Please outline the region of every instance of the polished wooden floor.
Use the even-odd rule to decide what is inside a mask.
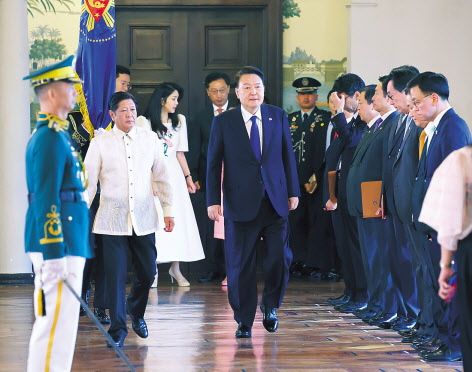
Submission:
[[[266,333],[261,323],[261,312],[257,313],[252,339],[237,340],[233,337],[236,328],[224,289],[216,284],[194,284],[189,288],[180,288],[165,282],[160,284],[158,290],[152,290],[145,318],[151,335],[146,339],[137,338],[131,328],[123,350],[138,371],[307,371],[311,370],[328,371],[462,371],[461,363],[448,363],[428,364],[422,361],[409,345],[401,344],[397,332],[382,330],[366,325],[352,315],[338,313],[325,302],[327,298],[340,293],[343,287],[343,283],[323,282],[290,281],[283,307],[278,311],[280,323],[279,330],[273,334]],[[32,287],[16,287],[0,286],[0,371],[25,371],[28,343],[32,323]],[[80,322],[72,371],[127,371],[126,366],[111,349],[106,348],[104,338],[89,318],[83,317]]]

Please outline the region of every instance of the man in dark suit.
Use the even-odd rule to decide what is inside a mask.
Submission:
[[[225,227],[225,247],[228,284],[228,297],[238,326],[236,338],[250,337],[257,306],[256,253],[255,246],[260,237],[264,238],[266,248],[262,260],[265,273],[265,285],[260,305],[263,316],[263,324],[267,331],[275,332],[278,325],[276,310],[281,305],[289,275],[289,268],[292,257],[288,244],[288,212],[297,208],[299,194],[298,179],[287,117],[284,111],[273,106],[262,104],[264,96],[264,75],[258,68],[248,66],[240,70],[235,77],[236,93],[241,102],[241,106],[215,117],[212,126],[208,151],[207,182],[207,197],[208,215],[213,220],[217,220],[222,216],[220,175],[223,161],[225,165],[223,184]]]
[[[336,162],[335,169],[328,169],[328,171],[336,171],[338,175],[336,180],[337,184],[337,207],[340,211],[342,231],[342,244],[344,248],[341,258],[343,265],[343,271],[345,283],[349,283],[351,296],[349,302],[335,306],[335,309],[350,313],[356,310],[361,310],[367,307],[368,295],[366,280],[362,264],[357,223],[356,219],[349,214],[347,200],[346,182],[351,162],[357,146],[364,132],[366,124],[357,114],[360,95],[360,91],[365,85],[364,81],[357,75],[349,73],[341,76],[334,82],[331,98],[335,111],[335,115],[331,121],[339,139],[339,156]],[[349,122],[345,119],[344,110],[354,114]],[[335,145],[336,139],[331,145]]]
[[[422,288],[422,259],[417,250],[410,231],[411,222],[411,192],[418,161],[418,145],[419,133],[412,120],[408,116],[409,110],[404,89],[409,80],[419,73],[414,66],[402,66],[392,70],[387,78],[383,88],[385,94],[399,113],[384,144],[383,159],[383,212],[387,222],[389,245],[387,260],[395,287],[398,291],[398,301],[397,318],[392,325],[393,329],[400,331],[402,335],[407,336],[404,341],[412,342],[412,337],[427,334],[432,321],[431,312],[426,308],[419,315],[419,308],[418,297],[423,294],[417,290]]]
[[[206,210],[206,178],[208,145],[213,118],[221,113],[226,111],[230,108],[228,98],[230,90],[230,79],[227,74],[218,72],[207,75],[204,82],[207,94],[211,102],[210,105],[201,110],[189,124],[188,128],[189,134],[189,151],[187,154],[188,165],[197,189],[196,193],[191,195],[192,202],[196,216],[200,234],[205,253],[205,260],[208,266],[209,272],[199,279],[200,282],[210,282],[216,280],[222,280],[225,276],[224,251],[223,240],[214,238],[214,222],[209,219]]]
[[[331,114],[318,108],[316,104],[318,98],[317,89],[321,84],[318,80],[308,77],[300,77],[293,82],[292,86],[296,88],[297,94],[297,102],[301,110],[291,113],[288,117],[295,156],[301,196],[300,201],[300,206],[289,215],[290,232],[290,246],[294,256],[294,261],[290,271],[296,275],[311,276],[316,274],[319,268],[322,278],[326,277],[330,270],[335,266],[331,254],[334,250],[333,232],[330,216],[323,210],[322,189],[322,180],[327,130]]]
[[[378,217],[368,218],[363,215],[363,200],[361,188],[363,182],[382,181],[382,163],[381,158],[384,140],[397,113],[389,103],[387,97],[383,95],[382,84],[385,77],[381,77],[377,85],[370,85],[362,90],[359,105],[359,114],[362,120],[368,123],[366,129],[353,157],[347,180],[347,197],[349,213],[357,219],[360,246],[363,264],[369,290],[370,299],[367,309],[358,315],[373,315],[378,312],[383,313],[369,323],[384,328],[389,328],[392,321],[396,316],[396,297],[393,289],[389,267],[386,257],[388,250],[388,241],[385,237],[387,232],[385,221],[378,210]]]
[[[421,154],[412,194],[413,206],[413,217],[416,228],[423,233],[422,237],[428,271],[432,277],[433,290],[436,294],[440,288],[437,281],[439,276],[440,246],[437,241],[437,233],[426,225],[420,223],[418,219],[424,197],[434,172],[444,159],[453,151],[461,148],[471,143],[472,139],[468,126],[454,111],[448,103],[449,89],[447,79],[441,74],[430,72],[424,72],[413,78],[407,85],[413,107],[419,117],[424,123],[428,122],[422,133],[419,146]],[[434,296],[432,304],[434,321],[438,329],[438,339],[434,340],[434,346],[441,345],[435,351],[422,350],[419,355],[428,361],[455,361],[461,358],[460,346],[458,341],[459,333],[454,299],[447,305]]]

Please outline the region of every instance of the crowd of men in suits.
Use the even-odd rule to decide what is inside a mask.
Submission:
[[[290,270],[292,276],[318,277],[322,279],[344,277],[344,294],[328,300],[337,310],[354,314],[368,324],[398,331],[404,343],[409,343],[426,361],[453,361],[461,358],[456,300],[446,303],[438,296],[438,279],[440,268],[440,248],[435,231],[418,221],[423,199],[434,171],[450,153],[471,143],[472,139],[467,125],[448,104],[449,90],[447,79],[443,75],[430,72],[420,73],[416,67],[406,65],[395,68],[372,85],[366,85],[359,76],[350,73],[339,76],[328,96],[331,113],[317,107],[319,81],[310,77],[300,77],[293,82],[300,110],[288,115],[301,197],[299,207],[289,213],[290,245],[294,258]],[[208,75],[205,86],[213,105],[199,113],[189,126],[190,153],[189,160],[193,174],[199,175],[201,192],[205,193],[206,156],[212,121],[215,116],[231,107],[228,103],[229,77],[218,73]],[[207,256],[211,261],[211,272],[200,281],[209,281],[223,277],[224,261],[223,248],[213,244],[213,221],[205,220],[204,235]],[[368,218],[363,214],[367,195],[362,193],[363,183],[380,182],[378,207],[374,217]],[[329,172],[335,172],[334,185],[330,185]]]
[[[471,143],[472,139],[468,126],[454,111],[448,103],[449,91],[447,79],[441,74],[430,72],[420,73],[414,66],[402,66],[392,70],[388,75],[380,77],[378,83],[366,86],[363,80],[355,74],[343,74],[335,82],[329,98],[335,110],[331,122],[337,135],[327,150],[325,157],[325,179],[329,179],[329,172],[336,172],[336,202],[325,187],[324,201],[333,218],[334,233],[342,264],[345,286],[343,295],[328,300],[337,311],[352,313],[370,325],[398,331],[404,343],[408,343],[427,361],[455,361],[461,359],[459,340],[460,333],[455,299],[446,304],[438,295],[440,267],[450,266],[452,262],[440,262],[441,249],[435,231],[418,221],[423,201],[434,171],[450,153]],[[381,181],[379,205],[373,217],[365,216],[365,205],[369,200],[362,187],[376,181]]]

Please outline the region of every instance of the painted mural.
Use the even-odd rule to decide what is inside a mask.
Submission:
[[[347,54],[347,12],[345,0],[284,0],[283,67],[283,107],[288,113],[299,110],[296,100],[296,93],[291,83],[296,79],[304,76],[316,78],[322,84],[318,91],[318,106],[327,108],[327,95],[337,77],[346,72]]]

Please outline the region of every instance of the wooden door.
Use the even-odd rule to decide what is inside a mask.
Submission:
[[[242,66],[251,65],[261,68],[266,75],[266,93],[273,104],[280,105],[282,94],[282,7],[282,0],[116,0],[117,40],[118,51],[117,62],[131,69],[132,92],[138,99],[138,113],[142,114],[155,87],[161,82],[168,81],[177,83],[184,88],[185,96],[179,107],[179,112],[190,118],[209,103],[203,84],[205,76],[211,72],[219,71],[226,72],[233,80],[234,75]]]

